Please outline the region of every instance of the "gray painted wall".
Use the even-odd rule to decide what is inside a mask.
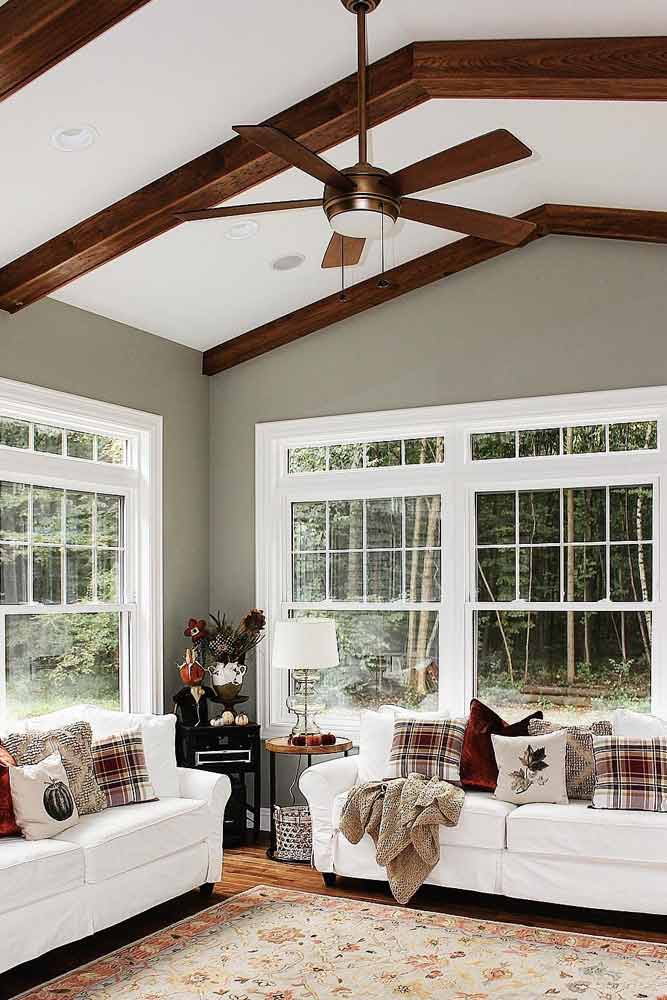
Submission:
[[[183,625],[188,615],[208,608],[209,569],[208,380],[201,375],[201,353],[53,300],[45,300],[12,317],[0,311],[0,376],[156,413],[164,416],[164,602],[165,706],[171,707],[171,694],[180,686],[175,665],[184,648]]]
[[[256,422],[354,412],[667,383],[667,341],[665,335],[667,251],[664,247],[552,236],[528,248],[478,266],[214,377],[211,381],[211,540],[212,556],[211,603],[237,615],[254,604],[254,430]]]

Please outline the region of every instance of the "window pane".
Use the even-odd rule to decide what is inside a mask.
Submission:
[[[541,707],[549,719],[560,722],[580,722],[596,718],[608,718],[615,707],[627,707],[640,711],[650,711],[650,615],[643,612],[508,612],[480,611],[476,613],[477,696],[496,709],[507,721],[514,721]]]
[[[330,548],[347,550],[363,548],[363,501],[359,500],[352,501],[338,501],[329,503],[329,518]]]
[[[532,547],[520,549],[520,599],[530,601],[560,601],[560,547]]]
[[[332,617],[336,621],[339,651],[341,662],[339,667],[318,672],[317,697],[325,703],[326,710],[353,716],[362,708],[376,708],[385,702],[434,711],[438,706],[438,613],[434,611],[400,612],[388,611],[338,612],[295,612],[294,616]]]
[[[657,448],[657,421],[647,422],[630,422],[609,425],[609,445],[610,451],[633,451]]]
[[[61,572],[62,550],[57,547],[35,547],[33,551],[33,598],[35,602],[46,604],[62,604]]]
[[[118,496],[102,494],[96,494],[97,520],[97,545],[117,547],[123,546],[123,498]]]
[[[372,499],[366,501],[366,525],[367,547],[372,548],[391,548],[400,547],[402,543],[402,500],[398,498],[390,498],[388,499]]]
[[[428,602],[439,601],[441,596],[440,579],[440,549],[427,549],[425,550],[407,550],[406,555],[406,600],[416,602]]]
[[[291,449],[289,451],[289,472],[294,473],[320,471],[326,471],[326,456],[327,450],[325,446],[320,447],[310,447]]]
[[[62,539],[62,501],[64,491],[45,487],[33,487],[32,491],[33,499],[33,540],[52,543],[60,543]]]
[[[610,551],[611,599],[617,601],[639,602],[652,600],[652,544],[642,544],[640,545],[612,545]]]
[[[93,536],[93,505],[94,495],[90,493],[67,491],[65,499],[66,517],[66,544],[71,545],[91,545]]]
[[[444,437],[429,437],[431,438],[412,439],[406,440],[404,443],[405,465],[432,464],[442,463],[444,460]]]
[[[568,489],[563,490],[564,518],[564,538],[565,542],[586,541],[604,541],[606,537],[606,492],[604,488]]]
[[[34,427],[34,447],[35,451],[52,454],[62,455],[63,451],[63,429],[52,426],[36,424]]]
[[[471,447],[473,460],[481,460],[514,458],[516,453],[516,437],[514,431],[504,432],[476,434],[471,434]]]
[[[558,428],[519,431],[519,457],[533,457],[555,455],[560,455],[560,434]]]
[[[652,540],[653,494],[652,485],[634,485],[625,487],[614,487],[610,489],[610,541],[645,540]]]
[[[477,544],[514,544],[516,531],[515,518],[515,493],[509,493],[477,493],[476,498],[476,510]]]
[[[26,422],[14,420],[7,418],[0,418],[0,445],[25,449],[29,447],[30,437],[30,425]]]
[[[92,601],[94,597],[93,590],[93,566],[92,549],[66,549],[66,557],[67,603],[78,603]]]
[[[0,482],[0,539],[4,540],[27,541],[29,502],[29,487],[21,483]]]
[[[5,605],[21,604],[28,602],[28,549],[24,546],[16,546],[0,545],[0,603]]]
[[[401,441],[385,441],[383,442],[373,442],[366,445],[366,467],[376,467],[401,466]]]
[[[121,601],[121,586],[120,582],[121,560],[120,553],[112,550],[97,550],[97,601],[102,602],[113,603]]]
[[[292,503],[293,529],[293,549],[298,550],[308,550],[325,549],[326,540],[326,503],[321,502]]]
[[[324,553],[310,553],[302,555],[296,553],[293,557],[293,600],[298,601],[320,601],[326,598],[326,576],[325,563],[326,557]]]
[[[367,600],[387,601],[397,600],[401,597],[402,585],[402,553],[400,549],[391,551],[369,551],[367,555]]]
[[[569,601],[597,601],[607,599],[607,585],[606,551],[604,546],[590,545],[588,546],[566,546],[564,554],[565,571],[565,599]]]
[[[330,555],[330,597],[335,600],[346,601],[359,600],[363,599],[363,552],[337,552]]]
[[[113,464],[124,464],[125,460],[125,442],[123,439],[98,435],[97,440],[97,459],[101,462]]]
[[[515,600],[515,548],[497,549],[479,549],[477,553],[478,600],[486,602],[493,601],[510,601]]]
[[[519,497],[519,537],[521,542],[534,544],[560,542],[560,490],[541,490],[540,491],[520,492]]]
[[[406,533],[405,546],[410,547],[439,546],[441,538],[441,498],[439,494],[434,496],[409,497],[405,499],[405,511]]]
[[[66,614],[10,615],[6,621],[7,708],[9,718],[23,718],[42,714],[83,702],[111,709],[120,709],[120,613]]]
[[[361,444],[342,444],[329,447],[329,466],[331,470],[346,470],[363,468],[363,452],[364,446]]]
[[[587,425],[583,426],[563,428],[563,454],[583,454],[604,452],[606,448],[606,434],[604,425]]]
[[[94,453],[94,435],[80,431],[67,431],[67,456],[92,460]]]

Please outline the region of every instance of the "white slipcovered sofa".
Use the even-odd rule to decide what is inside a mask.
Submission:
[[[467,792],[459,824],[453,828],[440,827],[441,859],[426,882],[439,886],[582,907],[667,915],[667,813],[595,810],[585,801],[573,801],[566,805],[546,804],[514,805],[497,800],[491,793]],[[340,833],[340,816],[347,794],[357,780],[358,757],[316,763],[302,774],[299,784],[311,810],[313,833],[313,863],[327,884],[333,884],[336,875],[361,879],[386,880],[385,870],[376,864],[374,844],[367,834],[355,847]]]
[[[159,801],[117,807],[83,817],[78,824],[50,840],[27,841],[19,837],[0,838],[0,973],[62,945],[87,936],[200,886],[207,892],[222,875],[222,837],[224,813],[231,789],[228,776],[176,767],[174,716],[131,715],[82,705],[29,721],[23,728],[51,729],[82,718],[90,722],[95,739],[141,726],[148,768]]]

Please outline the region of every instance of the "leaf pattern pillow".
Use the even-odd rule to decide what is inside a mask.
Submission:
[[[492,742],[499,773],[495,797],[503,801],[518,804],[537,803],[568,803],[566,784],[565,767],[567,736],[565,729],[542,736],[514,737],[492,736]]]

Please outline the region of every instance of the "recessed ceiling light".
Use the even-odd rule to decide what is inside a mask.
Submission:
[[[224,234],[226,238],[232,240],[244,240],[256,236],[259,230],[259,224],[253,220],[244,220],[233,223]]]
[[[289,271],[300,267],[306,259],[304,255],[297,253],[293,253],[275,259],[272,263],[272,268],[277,271]]]
[[[82,125],[65,128],[58,128],[51,135],[51,144],[58,150],[64,152],[81,152],[91,147],[98,137],[99,133],[95,126],[91,125]]]

